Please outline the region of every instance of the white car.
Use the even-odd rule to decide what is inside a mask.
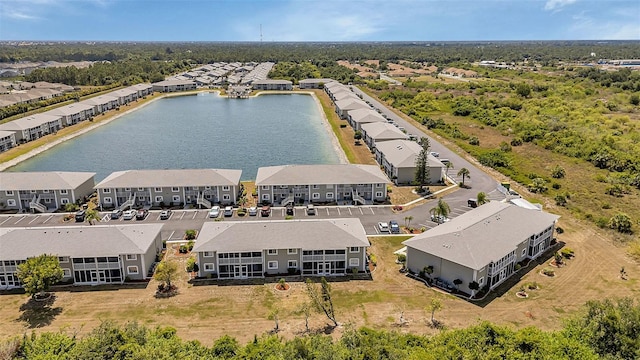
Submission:
[[[440,155],[438,152],[432,152],[434,151],[430,152],[430,156],[431,155],[434,157],[438,158]]]
[[[133,219],[136,215],[136,210],[126,210],[128,211],[124,211],[122,217],[125,220],[129,220]]]
[[[436,223],[441,224],[450,221],[450,219],[441,215],[433,215],[432,213],[431,218],[431,220]]]
[[[387,222],[379,222],[378,225],[378,229],[381,233],[386,232],[384,233],[389,233],[389,226]]]
[[[231,217],[233,214],[233,207],[229,206],[226,206],[224,209],[224,216],[227,217]]]
[[[256,216],[257,214],[257,207],[255,206],[253,206],[248,209],[249,216]]]
[[[215,218],[219,217],[220,213],[220,207],[218,206],[214,206],[210,209],[209,213],[209,217],[211,218]]]

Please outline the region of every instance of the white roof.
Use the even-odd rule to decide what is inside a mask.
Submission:
[[[377,165],[347,164],[328,165],[324,164],[322,165],[288,165],[264,167],[260,167],[257,172],[256,181],[256,186],[269,185],[316,185],[339,184],[367,184],[388,183],[388,179]]]
[[[20,131],[40,126],[47,123],[61,120],[61,116],[52,114],[44,113],[40,113],[29,116],[17,119],[0,125],[0,130],[9,130]]]
[[[11,190],[15,191],[26,190],[66,190],[75,189],[95,176],[95,173],[87,172],[0,172],[0,182],[2,190]]]
[[[395,126],[385,122],[376,122],[374,123],[368,123],[361,125],[362,130],[366,133],[366,136],[371,138],[377,141],[382,140],[406,139],[409,137]]]
[[[111,174],[95,186],[96,189],[101,188],[151,187],[208,186],[237,186],[240,180],[242,170],[218,169],[169,169],[167,170],[134,170],[118,171]]]
[[[77,114],[88,110],[92,110],[94,106],[87,104],[83,104],[82,102],[78,102],[78,103],[67,105],[47,111],[45,114],[57,115],[66,116]]]
[[[356,109],[349,112],[349,116],[353,122],[358,123],[365,123],[380,122],[387,123],[386,119],[379,114],[374,110],[362,108],[363,109]]]
[[[390,140],[376,143],[376,149],[381,152],[386,160],[396,168],[410,168],[415,167],[416,159],[422,150],[422,146],[416,142],[408,140]],[[429,154],[428,157],[428,162],[429,168],[445,167],[438,159]]]

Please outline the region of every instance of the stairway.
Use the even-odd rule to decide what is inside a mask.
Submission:
[[[30,203],[29,204],[29,209],[37,211],[43,213],[47,211],[47,207],[44,205],[40,203],[40,195],[34,195],[34,196]]]
[[[352,198],[355,204],[356,202],[356,204],[360,203],[360,205],[365,205],[367,201],[354,190],[352,190]]]
[[[199,191],[196,204],[199,205],[201,205],[208,209],[212,207],[212,203],[208,200],[206,199],[204,193]]]
[[[294,194],[290,194],[280,202],[281,206],[285,206],[289,204],[294,202]]]
[[[127,201],[122,204],[119,209],[122,211],[126,210],[129,208],[134,206],[135,204],[136,193],[132,193]]]

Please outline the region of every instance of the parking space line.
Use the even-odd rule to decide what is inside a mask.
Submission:
[[[160,220],[160,215],[159,213],[156,219],[157,220],[155,221]]]
[[[376,233],[376,234],[380,234],[378,227],[374,225],[374,229]]]
[[[362,209],[363,208],[358,208],[359,212],[360,210],[361,215],[364,215],[364,213]]]
[[[197,214],[197,212],[194,212],[192,219],[192,220],[196,218]]]
[[[370,210],[372,214],[375,214],[373,208],[371,207],[369,207],[369,211]]]
[[[14,224],[17,224],[21,221],[26,218],[26,216],[22,216],[21,218],[17,220]]]
[[[1,224],[0,222],[0,226],[4,224],[4,223],[8,221],[13,217],[10,216],[8,218],[7,216],[7,220],[6,218]]]
[[[340,210],[340,209],[338,206],[336,209],[338,213],[338,215],[341,215]]]
[[[352,208],[348,208],[350,216],[351,215],[353,215],[351,209]]]
[[[43,224],[47,223],[49,220],[53,218],[53,215],[50,215],[48,218],[43,221]]]
[[[179,220],[182,220],[184,216],[184,215],[187,213],[183,211],[181,215]]]
[[[175,231],[172,231],[168,238],[168,241],[169,239],[170,241],[175,233]]]
[[[32,223],[40,217],[39,215],[35,216],[28,224],[31,224]]]
[[[331,215],[330,214],[328,206],[326,209],[327,213],[327,215]]]
[[[99,220],[102,222],[107,222],[111,219],[110,218],[108,214],[106,215],[105,215]]]

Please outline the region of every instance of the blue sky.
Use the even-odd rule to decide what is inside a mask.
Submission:
[[[260,41],[260,24],[264,41],[453,41],[476,40],[584,40],[589,39],[640,40],[640,0],[384,0],[323,0],[65,0],[0,0],[0,40],[85,40],[108,41],[116,40],[157,41]]]

